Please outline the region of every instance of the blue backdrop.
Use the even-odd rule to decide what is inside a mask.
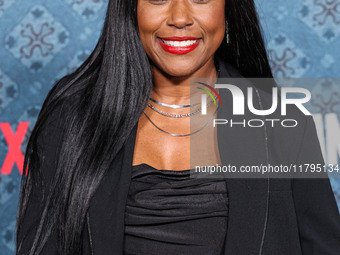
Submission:
[[[28,138],[33,127],[43,101],[54,82],[77,67],[88,55],[94,47],[100,32],[108,0],[0,0],[0,195],[0,255],[14,255],[14,232],[20,182],[20,167]],[[258,0],[257,5],[264,31],[273,70],[276,77],[325,77],[330,78],[339,77],[340,65],[340,0],[280,0],[270,1]],[[308,88],[312,93],[311,105],[314,111],[319,136],[326,162],[331,163],[338,162],[340,147],[339,135],[340,131],[339,119],[340,113],[340,88],[331,80],[327,79]],[[330,179],[337,201],[340,208],[340,179]]]

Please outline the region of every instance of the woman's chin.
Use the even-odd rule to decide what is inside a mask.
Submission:
[[[162,72],[166,74],[167,76],[176,77],[182,77],[191,76],[195,71],[195,69],[187,65],[185,66],[177,65],[178,66],[174,65],[168,67],[165,67],[161,68]]]

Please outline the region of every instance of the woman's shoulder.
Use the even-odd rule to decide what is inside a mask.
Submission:
[[[320,146],[317,135],[316,128],[312,115],[307,113],[302,110],[305,105],[297,104],[288,104],[282,103],[281,91],[282,87],[277,86],[274,78],[246,78],[239,73],[237,69],[225,62],[225,67],[232,82],[243,92],[244,98],[244,105],[247,109],[245,117],[248,120],[254,120],[263,121],[266,127],[266,131],[272,151],[278,153],[283,157],[295,161],[305,153],[303,151],[309,152],[309,154],[314,156],[318,161],[322,161],[320,157],[321,155]],[[252,96],[252,104],[255,109],[260,110],[265,110],[274,109],[274,111],[263,115],[255,114],[250,111],[248,100]],[[249,94],[249,88],[252,88],[252,94]],[[277,95],[273,91],[277,90]],[[308,160],[312,157],[308,156]],[[282,110],[284,106],[285,111]]]
[[[224,82],[234,85],[240,90],[239,94],[243,95],[244,100],[243,104],[247,109],[250,117],[267,118],[284,120],[286,119],[297,120],[298,124],[295,130],[300,128],[304,129],[307,122],[310,122],[311,116],[306,114],[301,111],[301,106],[298,107],[298,104],[287,104],[285,107],[287,111],[282,111],[282,103],[281,92],[282,88],[278,86],[274,78],[249,78],[245,77],[233,66],[229,63],[220,61],[219,63],[221,72],[221,78],[225,78]],[[273,112],[267,114],[259,115],[249,111],[249,99],[251,96],[251,105],[257,110],[265,111],[273,108]],[[277,91],[277,94],[273,92]]]

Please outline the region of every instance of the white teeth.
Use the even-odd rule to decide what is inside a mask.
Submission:
[[[164,43],[170,46],[175,47],[187,47],[192,45],[196,43],[197,40],[193,40],[181,41],[168,41],[162,40]]]

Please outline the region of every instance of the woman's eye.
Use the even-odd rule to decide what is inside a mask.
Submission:
[[[149,0],[149,2],[156,3],[163,3],[168,1],[170,0]]]

